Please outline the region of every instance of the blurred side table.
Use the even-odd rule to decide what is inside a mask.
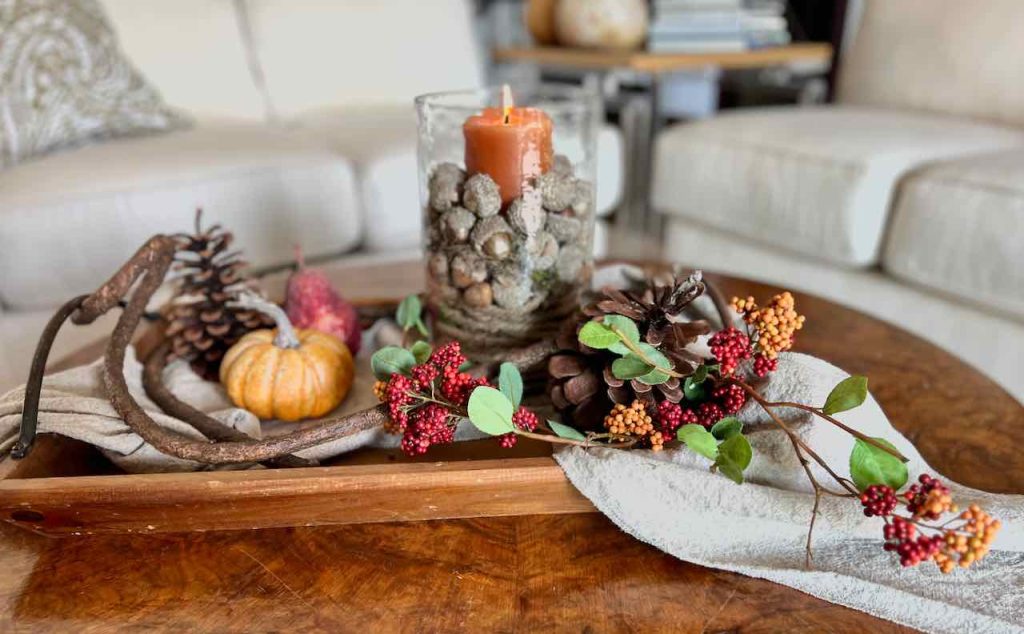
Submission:
[[[512,63],[531,64],[541,69],[569,71],[583,75],[585,83],[599,90],[605,99],[621,99],[620,122],[624,134],[625,166],[623,203],[619,213],[620,222],[650,231],[656,230],[657,220],[649,211],[649,189],[652,160],[652,143],[657,121],[657,91],[659,80],[672,73],[706,70],[726,71],[790,66],[813,67],[826,74],[832,61],[833,49],[829,43],[798,43],[785,46],[737,52],[689,53],[654,53],[643,51],[618,51],[547,47],[500,48],[493,50],[494,62],[506,64]],[[642,78],[650,85],[650,91],[626,95],[617,94],[623,81],[630,81]]]

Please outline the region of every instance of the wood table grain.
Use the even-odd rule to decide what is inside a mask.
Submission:
[[[0,525],[0,630],[51,632],[308,632],[445,632],[867,632],[877,634],[909,630],[769,582],[683,563],[627,536],[600,514],[578,514],[147,536],[98,536],[52,540],[6,525]],[[871,378],[872,391],[898,428],[912,440],[930,463],[964,484],[997,492],[1024,492],[1024,455],[1013,448],[1024,445],[1024,408],[991,381],[951,355],[898,328],[821,299],[797,293],[798,306],[808,317],[796,347]],[[415,291],[421,280],[417,263],[331,269],[338,284],[355,298]],[[775,287],[712,275],[727,293],[764,297],[778,291]],[[97,352],[87,349],[71,361],[83,361]]]

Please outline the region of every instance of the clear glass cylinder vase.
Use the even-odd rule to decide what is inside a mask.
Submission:
[[[555,334],[564,319],[578,307],[580,294],[589,283],[593,269],[592,246],[595,217],[596,136],[601,115],[600,103],[595,94],[575,87],[542,85],[524,89],[499,88],[423,95],[416,99],[419,138],[418,161],[427,271],[428,306],[434,317],[435,333],[441,340],[459,339],[467,356],[480,363],[497,360],[510,350],[520,348]]]

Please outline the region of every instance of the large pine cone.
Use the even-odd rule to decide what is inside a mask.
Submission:
[[[166,314],[169,324],[165,333],[170,342],[169,360],[185,359],[199,375],[208,380],[217,380],[221,359],[229,348],[249,331],[273,325],[269,318],[258,312],[227,306],[243,290],[252,290],[252,283],[242,275],[246,265],[239,252],[228,252],[234,236],[217,225],[205,230],[201,229],[201,212],[197,212],[195,235],[176,235],[182,246],[176,256],[175,270],[180,274],[175,287],[174,296],[166,309]]]
[[[638,381],[617,379],[611,372],[611,364],[618,356],[608,351],[589,348],[578,341],[578,332],[587,321],[611,314],[623,315],[635,321],[644,340],[657,347],[672,361],[676,372],[689,375],[702,360],[684,348],[701,335],[710,332],[710,325],[704,320],[686,321],[682,311],[705,290],[699,275],[664,279],[647,278],[641,287],[627,290],[602,289],[600,298],[584,308],[581,315],[565,324],[557,339],[559,351],[550,357],[548,365],[550,399],[565,417],[581,428],[597,429],[612,406],[617,403],[626,404],[638,399],[646,403],[650,412],[661,401],[679,402],[683,397],[681,381],[677,377],[654,387]]]

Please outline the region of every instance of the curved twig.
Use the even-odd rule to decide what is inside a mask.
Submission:
[[[82,295],[72,299],[59,308],[49,321],[41,335],[34,354],[26,386],[18,440],[11,450],[12,459],[20,459],[26,456],[33,446],[38,426],[39,401],[41,397],[42,383],[48,359],[54,340],[68,317],[77,310],[88,296]]]
[[[163,342],[149,355],[144,364],[142,378],[143,388],[149,398],[167,414],[190,425],[209,439],[220,442],[244,441],[251,440],[249,436],[198,410],[175,396],[162,380],[163,371],[166,365],[169,343]],[[316,466],[318,462],[291,455],[287,455],[268,461],[267,466],[294,467],[303,467]]]

